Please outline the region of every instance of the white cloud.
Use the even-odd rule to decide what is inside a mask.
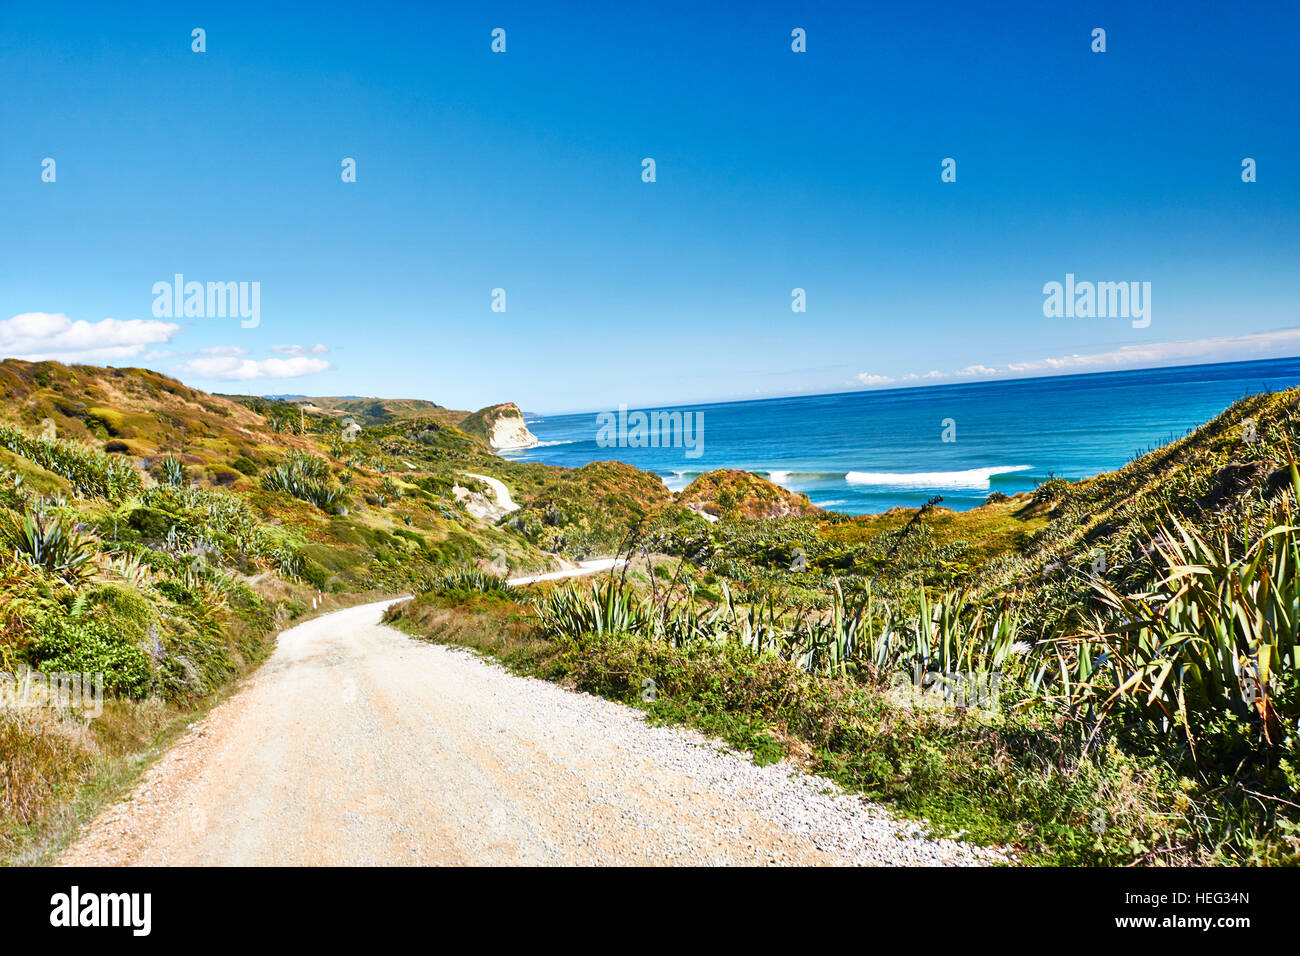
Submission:
[[[934,370],[920,376],[909,372],[897,379],[863,372],[855,377],[857,382],[868,387],[910,382],[920,379],[932,380],[953,377],[965,378],[998,376],[1013,377],[1031,377],[1061,373],[1072,373],[1258,359],[1300,354],[1300,327],[1257,333],[1172,342],[1125,346],[1111,351],[1053,357],[1009,363],[998,367],[974,364],[947,374]]]
[[[184,371],[196,376],[230,381],[235,380],[275,379],[294,378],[326,371],[333,367],[331,363],[324,359],[301,356],[289,358],[271,358],[258,360],[228,356],[211,356],[193,359],[182,366]]]
[[[872,374],[863,372],[855,376],[856,380],[861,384],[870,387],[892,383],[896,380],[891,377]]]
[[[309,349],[299,345],[284,345],[274,346],[270,350],[278,354],[293,356],[316,355],[323,355],[328,353],[329,349],[322,344],[318,343]]]
[[[1300,353],[1300,327],[1260,333],[1216,337],[1178,342],[1125,346],[1108,352],[1047,358],[1008,364],[1007,371],[1019,374],[1039,372],[1080,371],[1187,364],[1196,364],[1196,360],[1237,361]]]
[[[201,349],[198,354],[205,357],[240,357],[245,356],[249,353],[242,348],[237,346],[220,346]]]
[[[180,326],[171,322],[138,319],[126,320],[106,318],[97,322],[75,321],[63,314],[34,312],[16,315],[0,322],[0,356],[36,361],[47,360],[94,363],[136,358],[149,346],[167,343],[180,331]]]

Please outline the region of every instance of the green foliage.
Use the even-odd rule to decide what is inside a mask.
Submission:
[[[257,466],[252,460],[245,456],[238,456],[230,462],[230,466],[245,476],[254,477],[258,476],[258,470]]]
[[[1061,501],[1069,492],[1070,484],[1067,480],[1051,476],[1048,480],[1038,485],[1033,492],[1032,499],[1037,504],[1051,504]]]
[[[1073,674],[1070,699],[1073,707],[1096,706],[1103,716],[1120,709],[1126,722],[1142,719],[1166,726],[1182,724],[1192,741],[1208,722],[1231,720],[1254,740],[1272,745],[1300,734],[1300,528],[1281,524],[1238,550],[1226,538],[1216,544],[1176,519],[1157,540],[1156,553],[1165,570],[1150,592],[1122,595],[1100,581],[1095,586],[1102,602],[1084,633],[1063,642]]]
[[[181,487],[187,483],[187,478],[184,466],[175,456],[169,455],[162,460],[160,467],[160,479],[163,484],[172,487]]]
[[[346,490],[341,486],[328,481],[329,469],[324,459],[298,452],[292,452],[278,465],[264,474],[261,479],[262,486],[268,490],[284,492],[314,505],[327,513],[345,513],[349,498]]]
[[[0,543],[14,559],[49,571],[70,582],[76,582],[88,576],[93,570],[92,562],[97,550],[93,540],[80,534],[71,520],[56,512],[37,507],[26,509],[21,517],[12,512],[0,511]]]
[[[153,678],[153,669],[148,655],[140,645],[149,615],[148,608],[137,594],[115,586],[103,586],[86,593],[87,599],[68,605],[50,601],[34,610],[25,621],[35,638],[25,651],[31,665],[40,671],[86,674],[103,674],[105,692],[130,697],[142,697],[149,691]]]
[[[432,581],[430,585],[421,590],[447,596],[463,596],[469,594],[483,594],[504,597],[510,595],[512,590],[504,578],[472,568],[461,568],[446,573]]]
[[[84,497],[103,497],[115,501],[139,492],[143,487],[140,474],[130,463],[118,457],[87,449],[73,442],[62,440],[49,441],[32,437],[12,426],[0,424],[0,446],[33,462],[43,468],[68,480],[78,495]]]

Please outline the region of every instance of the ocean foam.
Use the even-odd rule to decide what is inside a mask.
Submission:
[[[660,475],[661,479],[668,490],[676,492],[685,489],[695,477],[703,473],[696,471],[673,471],[670,475],[666,476]]]
[[[992,476],[1029,470],[1031,465],[1016,465],[969,469],[962,471],[903,473],[867,472],[850,471],[843,478],[850,485],[874,485],[927,488],[974,489],[987,490]]]

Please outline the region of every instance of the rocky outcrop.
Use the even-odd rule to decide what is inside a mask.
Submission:
[[[482,409],[466,417],[460,426],[462,430],[483,439],[495,450],[503,450],[527,448],[537,444],[537,438],[528,430],[519,407],[513,403],[504,403]]]

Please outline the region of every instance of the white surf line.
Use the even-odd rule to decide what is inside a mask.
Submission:
[[[574,577],[590,575],[604,571],[620,568],[627,563],[625,559],[599,559],[588,561],[580,562],[578,568],[527,576],[511,578],[506,581],[509,586],[520,586],[542,581],[557,580]]]
[[[492,488],[497,502],[507,513],[516,510],[521,506],[514,502],[506,485],[498,479],[483,475],[470,473],[461,473],[466,476],[483,481]]]

